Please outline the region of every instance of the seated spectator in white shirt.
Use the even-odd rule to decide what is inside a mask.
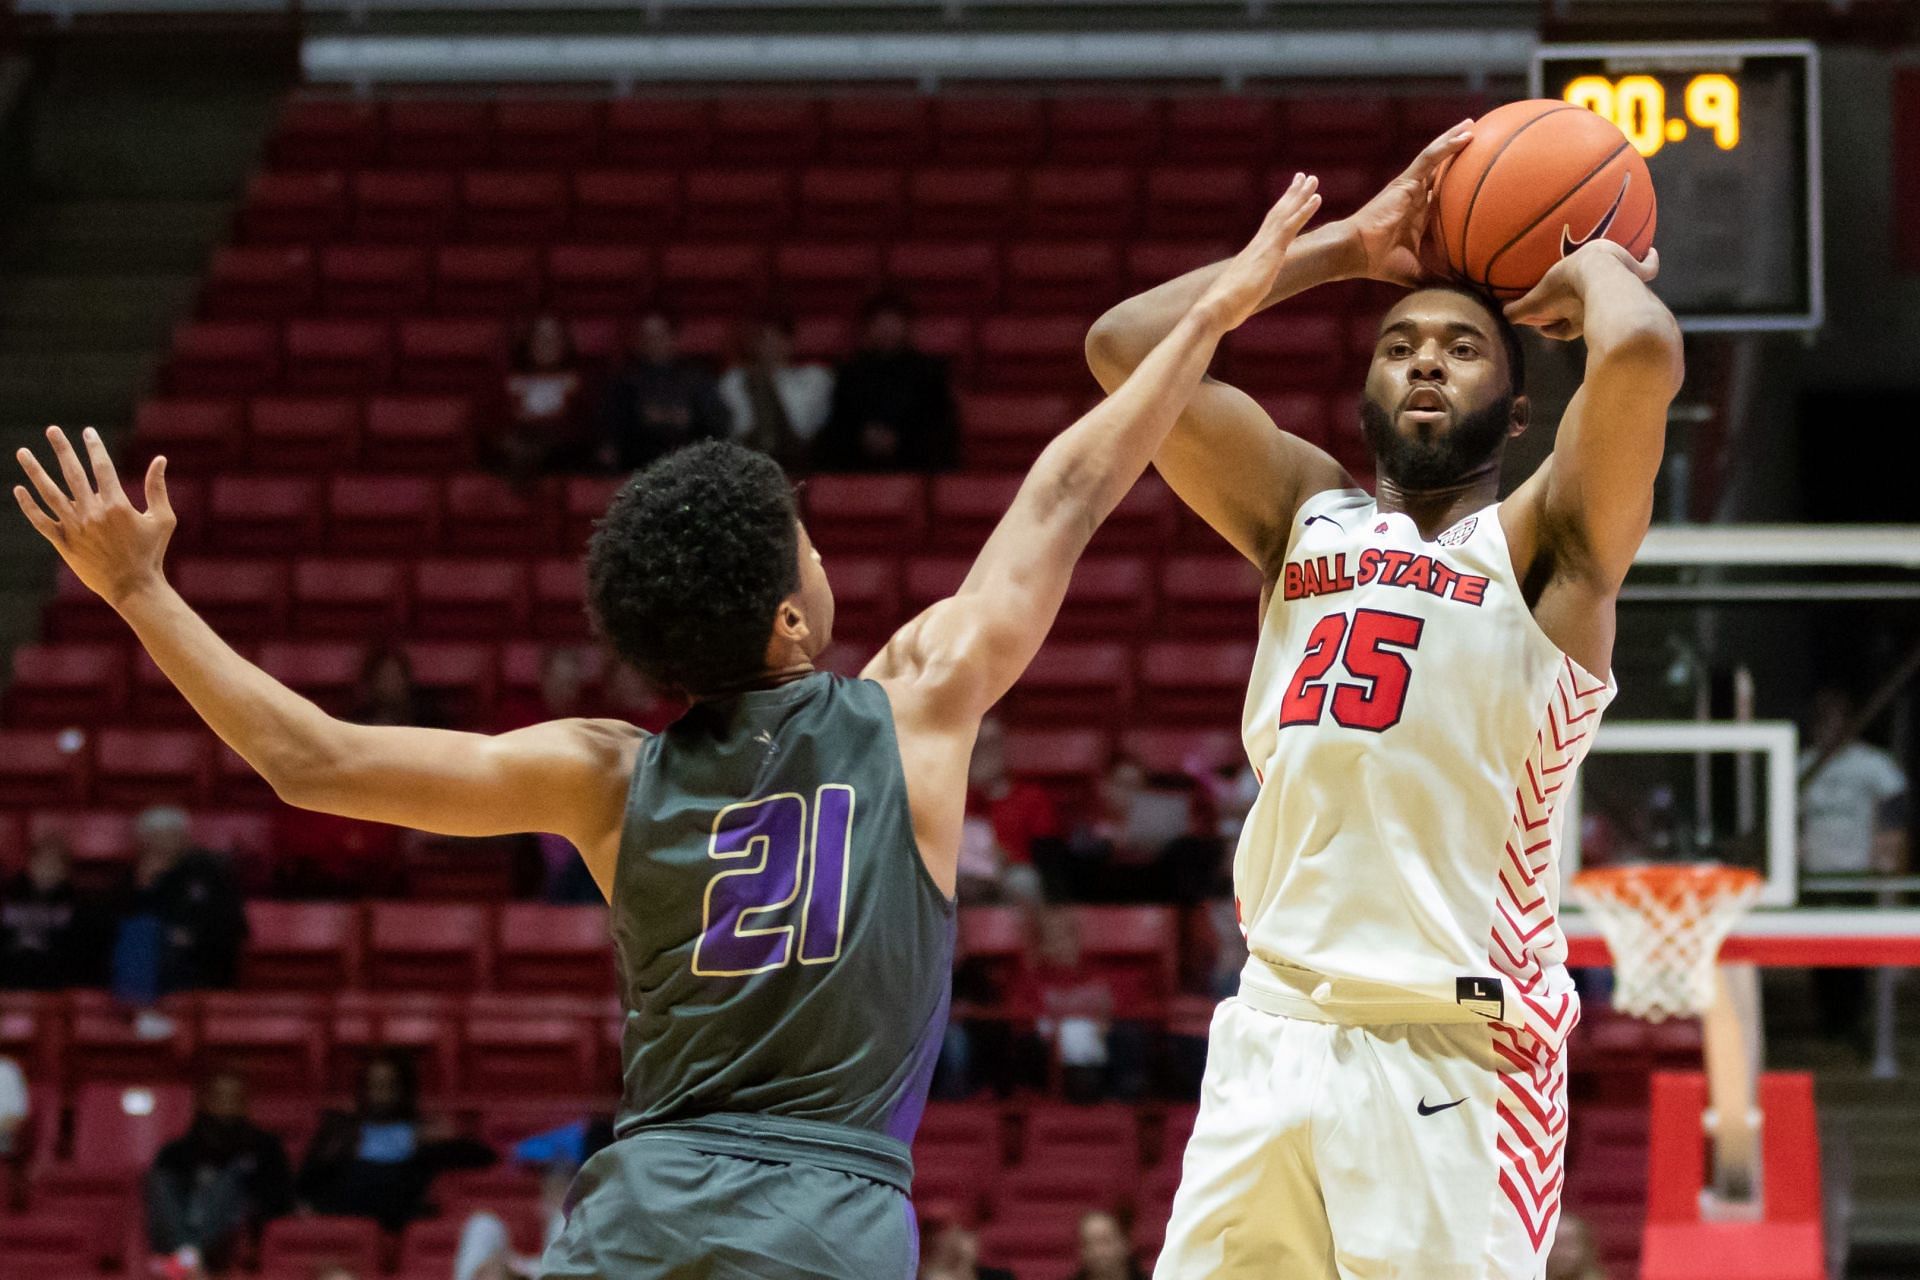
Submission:
[[[719,397],[730,413],[733,439],[772,457],[790,472],[806,472],[813,467],[815,446],[831,410],[834,380],[832,371],[822,364],[796,364],[792,362],[793,323],[786,317],[768,317],[749,326],[741,346],[743,358],[725,372],[718,385]]]

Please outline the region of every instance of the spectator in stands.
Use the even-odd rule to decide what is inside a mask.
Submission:
[[[957,414],[945,360],[918,350],[912,343],[910,310],[904,299],[890,294],[876,297],[863,309],[860,348],[837,370],[828,424],[823,432],[816,461],[820,469],[832,471],[947,471],[960,462]]]
[[[418,686],[414,679],[411,661],[404,649],[396,645],[382,643],[370,647],[363,660],[357,685],[353,710],[347,718],[357,723],[372,725],[402,725],[434,728],[451,727],[431,694]]]
[[[587,470],[596,451],[584,410],[586,380],[564,322],[550,313],[533,317],[515,348],[503,386],[501,420],[492,444],[496,462],[512,479],[523,483],[548,472]]]
[[[326,1262],[314,1267],[309,1280],[362,1280],[358,1273],[345,1264],[334,1262]]]
[[[1048,908],[1036,912],[1034,945],[1016,982],[1011,1004],[1023,1016],[1031,1019],[1036,1043],[1028,1045],[1029,1059],[1037,1048],[1043,1061],[1057,1062],[1063,1091],[1071,1100],[1090,1101],[1107,1094],[1113,1055],[1110,1034],[1114,1026],[1117,995],[1112,977],[1090,966],[1084,961],[1079,918],[1071,908]]]
[[[1014,779],[1007,772],[1004,725],[991,715],[982,722],[969,766],[969,786],[959,862],[957,893],[961,903],[969,905],[1007,901],[1032,902],[1040,897],[1040,879],[1034,867],[1034,850],[1042,841],[1057,843],[1061,835],[1060,821],[1051,796],[1042,786]]]
[[[149,1006],[160,996],[186,990],[229,988],[235,984],[239,954],[249,932],[240,890],[228,858],[191,844],[188,815],[180,808],[162,805],[143,810],[135,820],[136,855],[133,892],[119,920],[113,955],[113,987],[130,1005]]]
[[[1113,1211],[1093,1210],[1082,1215],[1078,1225],[1079,1267],[1070,1280],[1148,1280],[1148,1275],[1135,1256],[1121,1215]]]
[[[630,329],[623,357],[609,378],[603,408],[603,461],[625,472],[640,469],[666,453],[697,440],[727,438],[733,423],[720,400],[714,378],[700,364],[679,358],[676,345],[677,333],[673,318],[657,309],[642,316]]]
[[[1174,901],[1191,904],[1205,900],[1223,855],[1212,798],[1206,790],[1185,774],[1150,775],[1140,762],[1126,755],[1116,755],[1099,785],[1094,810],[1068,837],[1063,855],[1041,861],[1053,896],[1078,901]]]
[[[1006,1269],[979,1265],[979,1242],[977,1233],[953,1215],[930,1211],[922,1215],[922,1239],[921,1262],[917,1280],[1015,1280],[1014,1273]]]
[[[1587,1224],[1577,1216],[1562,1213],[1555,1239],[1545,1264],[1545,1280],[1608,1280],[1606,1271],[1601,1263]]]
[[[265,1222],[292,1208],[292,1188],[287,1154],[279,1138],[250,1122],[245,1084],[234,1072],[217,1072],[203,1081],[195,1114],[185,1134],[162,1146],[145,1180],[149,1246],[185,1265],[198,1256],[212,1272],[224,1271],[241,1251],[251,1251]]]
[[[17,1062],[7,1054],[0,1054],[0,1210],[17,1209],[23,1201],[25,1189],[25,1174],[31,1118],[30,1097],[25,1076]]]
[[[576,647],[560,645],[550,647],[541,655],[540,680],[536,691],[515,691],[502,699],[495,718],[494,732],[501,733],[556,719],[580,716],[595,717],[602,713],[589,699],[589,679],[583,654]]]
[[[45,832],[33,841],[26,868],[0,887],[0,988],[31,990],[52,990],[98,982],[100,965],[98,939],[92,912],[77,892],[71,878],[71,858],[64,837],[56,832]]]
[[[418,1106],[416,1079],[411,1059],[402,1053],[387,1051],[372,1054],[362,1068],[355,1108],[351,1112],[326,1111],[302,1163],[295,1188],[301,1203],[316,1212],[372,1218],[388,1231],[397,1232],[421,1213],[433,1176],[446,1169],[483,1166],[494,1159],[491,1150],[474,1141],[456,1137],[443,1123],[423,1121]]]
[[[1800,756],[1801,867],[1804,875],[1859,876],[1900,873],[1907,863],[1907,780],[1896,756],[1859,739],[1855,704],[1845,690],[1826,687],[1815,694],[1809,719],[1809,743]],[[1851,1040],[1864,1056],[1867,1051],[1868,972],[1862,969],[1816,968],[1811,973],[1822,1030],[1831,1038]],[[1874,899],[1862,893],[1808,888],[1802,900],[1831,905],[1865,905]]]
[[[768,316],[749,326],[742,344],[742,358],[719,380],[718,394],[729,412],[733,437],[741,443],[772,457],[790,473],[804,473],[815,468],[815,451],[832,405],[834,375],[825,365],[792,363],[793,322],[785,316]]]

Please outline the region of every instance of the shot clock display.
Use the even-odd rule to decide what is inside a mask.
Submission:
[[[1654,286],[1689,329],[1783,329],[1816,327],[1822,314],[1817,54],[1802,42],[1542,46],[1533,63],[1533,95],[1564,100],[1611,119],[1646,160],[1660,202],[1655,245],[1661,253],[1661,276]]]

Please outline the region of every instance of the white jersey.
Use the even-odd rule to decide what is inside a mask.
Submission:
[[[1406,514],[1382,513],[1364,491],[1318,493],[1302,506],[1265,612],[1244,715],[1243,740],[1262,787],[1243,830],[1235,861],[1235,889],[1251,955],[1243,983],[1257,994],[1312,998],[1337,1019],[1340,1009],[1401,1005],[1437,1021],[1473,1015],[1523,1028],[1557,1051],[1579,1016],[1560,925],[1558,851],[1566,807],[1559,803],[1614,691],[1611,681],[1592,677],[1548,640],[1522,597],[1496,506],[1484,507],[1428,542]]]

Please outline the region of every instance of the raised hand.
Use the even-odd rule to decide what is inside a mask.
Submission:
[[[1389,283],[1411,286],[1440,274],[1444,267],[1424,256],[1433,197],[1447,161],[1472,140],[1471,117],[1441,134],[1419,153],[1410,165],[1367,203],[1343,221],[1356,240],[1364,260],[1359,275]]]
[[[1270,210],[1252,239],[1222,270],[1195,305],[1213,315],[1228,329],[1237,327],[1265,304],[1295,237],[1320,207],[1321,198],[1317,193],[1318,179],[1312,175],[1297,173],[1286,191]]]
[[[1650,248],[1645,259],[1635,260],[1624,247],[1610,240],[1592,240],[1556,263],[1528,293],[1505,306],[1504,313],[1511,323],[1538,328],[1544,336],[1563,341],[1581,337],[1585,323],[1585,287],[1593,272],[1626,268],[1645,285],[1657,277],[1659,266],[1658,251]]]
[[[165,491],[165,457],[155,457],[145,476],[146,512],[136,510],[123,490],[103,442],[93,428],[84,429],[82,437],[92,469],[92,481],[63,430],[49,426],[46,435],[65,484],[53,478],[30,449],[20,448],[15,455],[38,496],[38,503],[23,485],[14,485],[14,497],[28,520],[55,548],[80,580],[109,603],[116,606],[130,594],[161,579],[164,550],[177,521]]]

